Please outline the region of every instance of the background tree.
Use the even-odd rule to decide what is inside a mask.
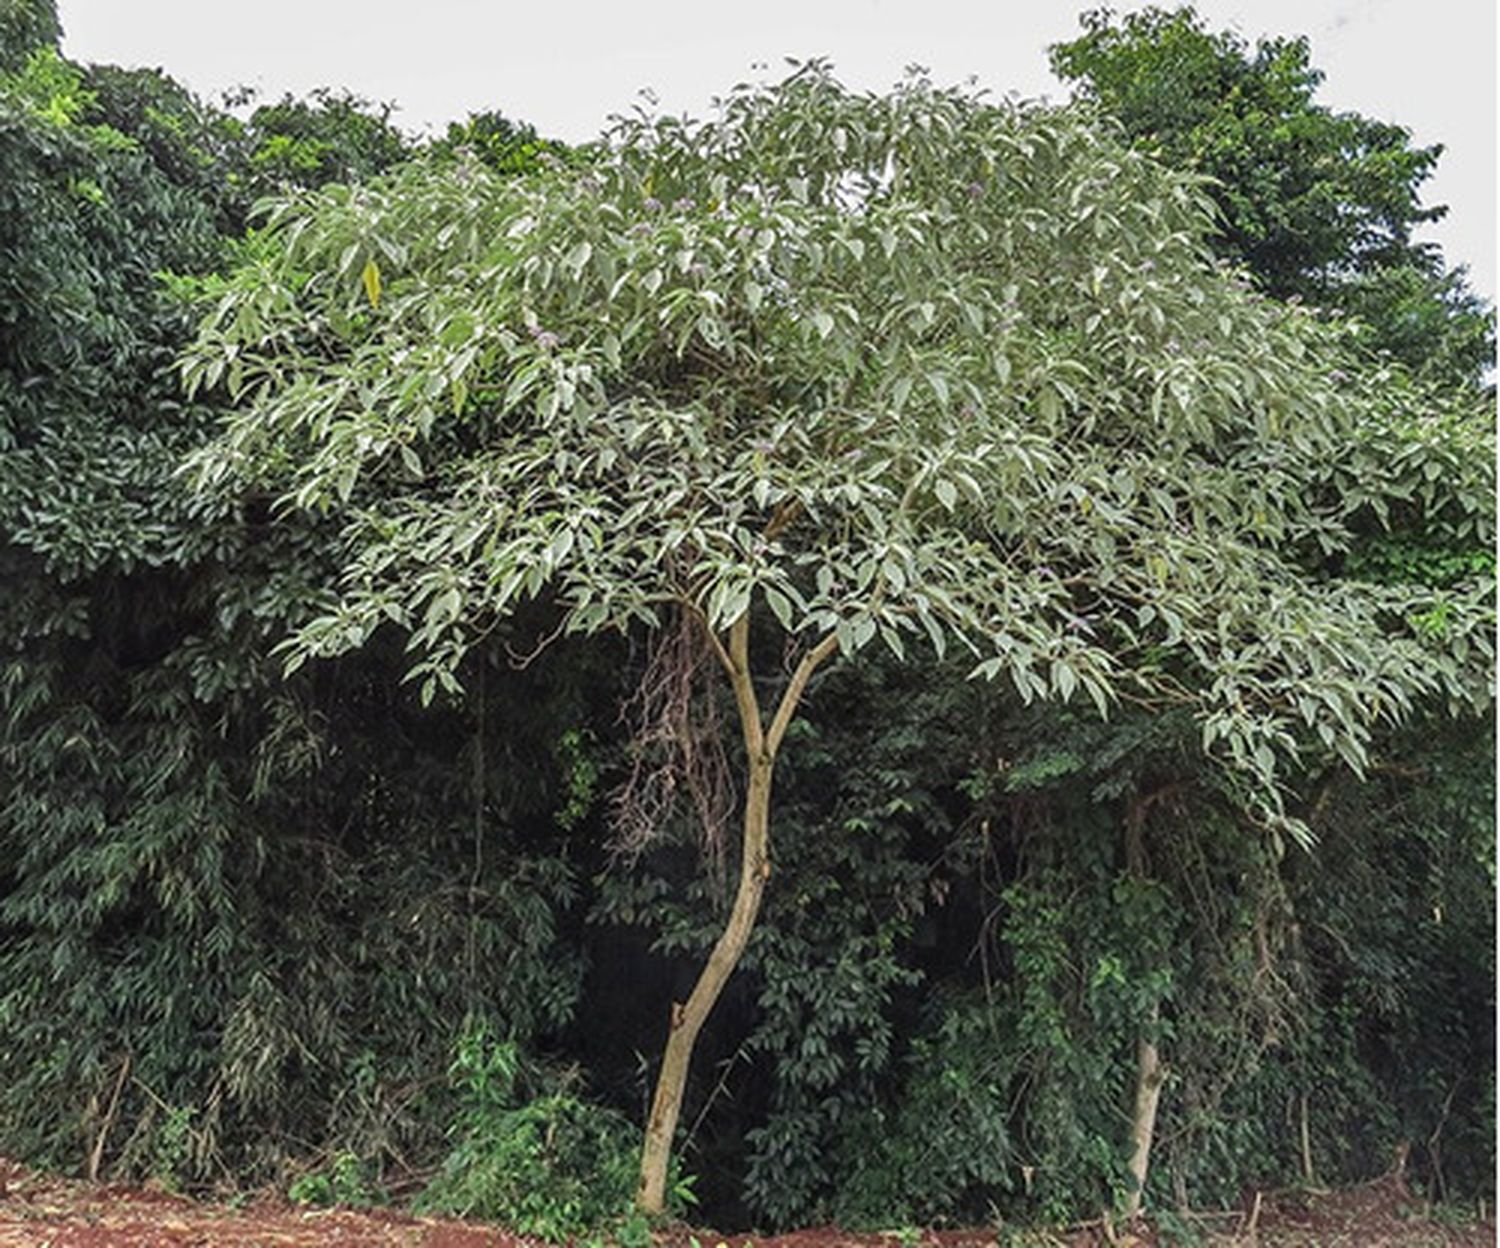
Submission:
[[[391,169],[411,155],[415,144],[391,122],[397,108],[391,103],[377,105],[348,92],[319,87],[303,99],[287,94],[275,103],[255,105],[241,131],[248,177],[246,192],[252,199],[287,187],[318,187],[332,182],[353,183]],[[253,102],[254,91],[244,90],[230,94],[230,106],[243,107]]]
[[[557,940],[579,876],[556,841],[536,850],[566,787],[553,744],[590,715],[588,699],[565,683],[522,694],[506,671],[491,673],[494,704],[531,708],[525,729],[476,700],[463,714],[425,715],[373,652],[312,682],[284,682],[267,648],[303,611],[305,587],[326,577],[327,539],[315,524],[270,524],[263,505],[210,509],[191,498],[176,469],[217,420],[204,404],[184,404],[173,364],[193,324],[175,289],[203,282],[238,240],[252,177],[239,126],[158,73],[74,65],[44,45],[0,81],[0,886],[0,1138],[33,1161],[94,1173],[154,1173],[168,1183],[283,1176],[289,1155],[355,1151],[372,1182],[444,1147],[453,1098],[442,1077],[466,1021],[500,1030],[530,1054],[537,1036],[562,1029],[577,997],[582,958]]]
[[[20,70],[32,52],[42,48],[57,49],[62,34],[55,0],[3,0],[0,4],[0,72],[12,73]]]
[[[1493,312],[1467,288],[1461,271],[1446,271],[1437,245],[1413,240],[1418,226],[1441,218],[1447,209],[1422,205],[1419,190],[1442,154],[1441,144],[1417,149],[1405,128],[1352,113],[1336,113],[1314,100],[1324,74],[1312,66],[1306,37],[1261,39],[1253,49],[1233,33],[1210,31],[1192,8],[1149,8],[1120,17],[1106,8],[1082,16],[1083,36],[1051,48],[1053,72],[1120,121],[1131,138],[1175,167],[1209,176],[1220,228],[1213,242],[1219,254],[1248,268],[1262,289],[1277,299],[1296,299],[1362,320],[1369,328],[1368,345],[1431,375],[1472,382],[1479,379],[1493,358]]]
[[[444,135],[429,145],[429,150],[435,154],[455,155],[461,150],[470,154],[492,169],[504,173],[519,173],[533,171],[545,157],[564,160],[573,158],[573,150],[563,143],[542,138],[530,124],[513,122],[497,111],[470,114],[462,123],[451,122]]]
[[[910,639],[970,648],[978,675],[1003,676],[1021,695],[1185,708],[1242,785],[1244,808],[1283,826],[1279,779],[1306,749],[1334,751],[1360,769],[1375,724],[1399,721],[1422,699],[1485,700],[1485,584],[1443,590],[1440,632],[1410,622],[1437,607],[1432,589],[1358,582],[1337,574],[1353,515],[1385,500],[1367,439],[1393,429],[1420,446],[1441,414],[1428,395],[1357,367],[1307,315],[1261,304],[1206,256],[1209,210],[1184,179],[1113,145],[1073,114],[996,109],[914,79],[889,97],[851,97],[816,63],[775,89],[737,91],[718,123],[623,122],[596,163],[519,182],[414,163],[385,183],[281,203],[208,319],[185,365],[192,388],[226,383],[241,406],[196,467],[201,488],[273,486],[288,506],[337,511],[345,520],[345,565],[337,592],[292,640],[290,665],[364,645],[388,621],[406,631],[425,690],[454,689],[461,660],[495,628],[521,649],[542,648],[550,634],[680,628],[716,660],[734,695],[744,748],[739,884],[722,934],[686,1003],[675,1005],[642,1158],[641,1206],[659,1212],[693,1042],[748,943],[770,870],[769,800],[777,753],[817,668],[878,641],[900,658]],[[555,622],[535,641],[508,632],[520,603],[542,600]],[[1482,495],[1464,523],[1489,524]]]

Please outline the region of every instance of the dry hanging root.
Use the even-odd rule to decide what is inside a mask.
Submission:
[[[616,851],[630,856],[644,850],[662,831],[685,800],[697,821],[705,853],[718,870],[722,868],[726,829],[735,805],[735,795],[724,747],[713,682],[718,670],[697,617],[680,610],[672,624],[651,634],[645,670],[636,691],[621,709],[621,719],[633,725],[629,748],[630,770],[612,797]]]

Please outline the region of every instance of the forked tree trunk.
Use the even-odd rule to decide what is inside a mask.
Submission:
[[[727,650],[711,631],[707,634],[733,686],[744,739],[748,771],[738,887],[728,922],[686,1002],[673,1004],[668,1036],[643,1143],[636,1207],[652,1217],[664,1212],[672,1144],[681,1109],[693,1049],[699,1032],[748,944],[771,869],[769,846],[770,800],[776,753],[813,671],[837,648],[831,635],[806,652],[795,669],[768,728],[763,725],[749,664],[747,611],[730,629]]]

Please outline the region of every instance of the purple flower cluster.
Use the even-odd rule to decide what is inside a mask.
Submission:
[[[551,350],[560,345],[561,339],[557,334],[534,325],[528,327],[528,331],[539,347],[545,350]]]

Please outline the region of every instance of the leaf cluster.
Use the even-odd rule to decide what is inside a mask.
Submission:
[[[275,488],[286,508],[339,514],[347,543],[337,602],[288,643],[289,666],[361,645],[384,623],[406,632],[425,695],[448,686],[465,651],[529,599],[551,604],[563,633],[658,625],[665,607],[691,611],[716,633],[761,606],[794,643],[833,637],[846,657],[877,641],[899,658],[913,642],[968,651],[980,676],[1005,678],[1022,697],[1187,708],[1201,720],[1203,744],[1250,777],[1261,809],[1279,818],[1278,780],[1311,747],[1362,765],[1373,724],[1400,719],[1426,698],[1481,698],[1472,674],[1487,669],[1488,585],[1481,579],[1442,591],[1465,640],[1451,653],[1410,621],[1435,608],[1432,591],[1337,576],[1360,509],[1388,510],[1393,484],[1366,446],[1379,438],[1419,454],[1455,402],[1352,360],[1316,318],[1266,301],[1207,257],[1211,210],[1194,182],[1118,145],[1085,111],[994,106],[914,77],[889,96],[855,96],[814,63],[776,87],[737,90],[714,123],[622,119],[605,154],[582,170],[559,166],[522,180],[416,161],[385,182],[290,198],[271,209],[256,252],[217,299],[183,365],[190,392],[223,385],[236,410],[193,468],[199,490]],[[1489,531],[1492,495],[1477,487],[1444,499],[1473,532]]]
[[[1424,206],[1419,192],[1443,153],[1441,145],[1414,147],[1407,129],[1352,112],[1336,112],[1314,99],[1324,75],[1312,65],[1306,37],[1260,39],[1252,49],[1233,32],[1214,32],[1191,7],[1147,8],[1122,15],[1104,7],[1082,15],[1083,34],[1050,49],[1053,71],[1118,120],[1132,140],[1173,166],[1208,176],[1217,212],[1216,251],[1252,272],[1261,288],[1276,298],[1300,300],[1364,321],[1366,348],[1388,353],[1418,373],[1462,384],[1476,384],[1493,362],[1493,312],[1467,288],[1462,271],[1447,271],[1436,246],[1415,240],[1414,231],[1446,214],[1446,208]]]

